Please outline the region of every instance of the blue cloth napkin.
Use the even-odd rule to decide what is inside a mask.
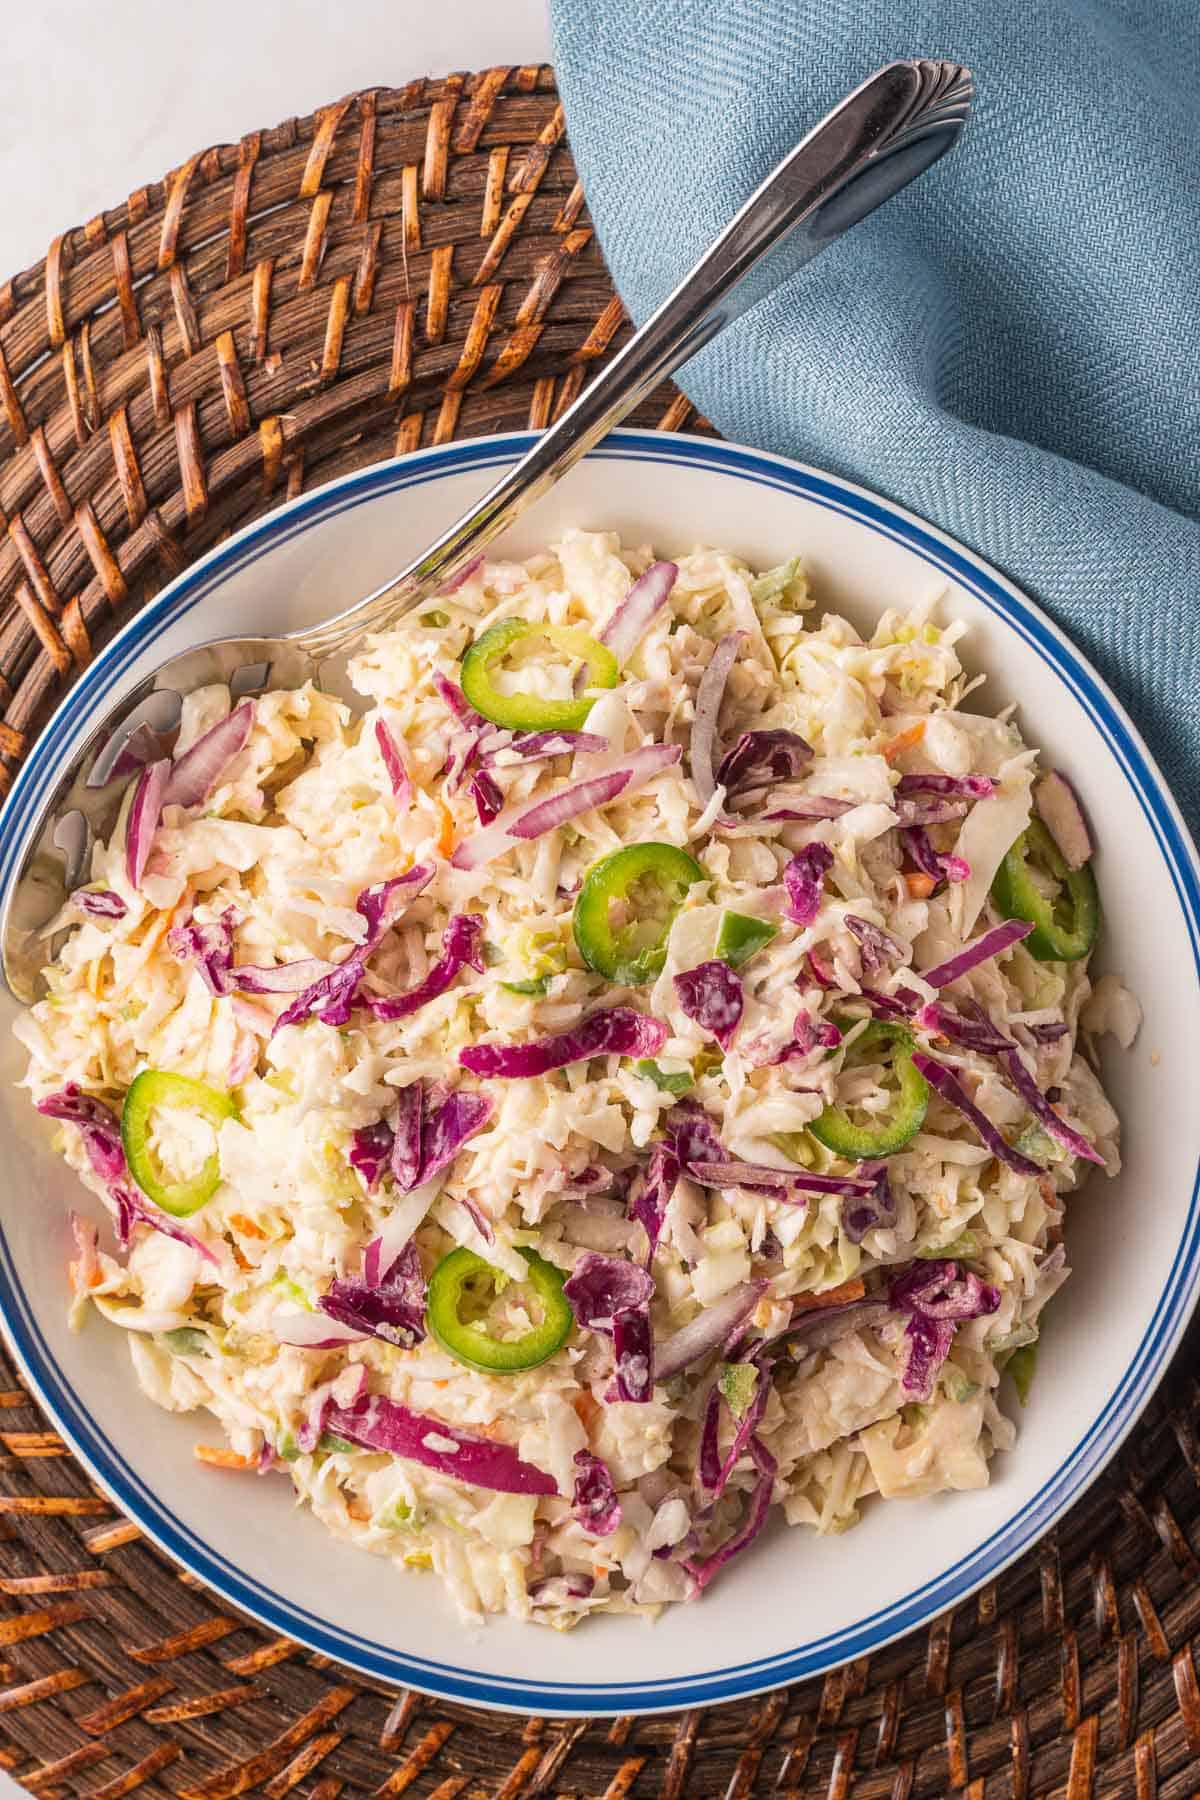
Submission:
[[[1200,30],[1195,0],[635,0],[551,0],[557,69],[571,144],[607,262],[633,318],[643,320],[776,162],[851,88],[885,61],[914,54],[955,58],[974,70],[978,100],[964,136],[944,160],[743,319],[682,372],[684,391],[727,437],[817,463],[894,498],[971,545],[1037,598],[1104,672],[1150,741],[1195,833],[1200,827]]]

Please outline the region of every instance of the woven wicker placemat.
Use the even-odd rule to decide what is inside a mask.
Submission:
[[[564,137],[551,70],[529,66],[367,92],[190,159],[175,173],[53,243],[45,261],[0,290],[0,792],[65,682],[89,660],[106,630],[216,540],[288,496],[370,461],[457,436],[550,422],[628,328],[597,250]],[[1120,1458],[1060,1527],[1002,1578],[927,1630],[838,1672],[758,1701],[656,1719],[572,1724],[498,1716],[375,1687],[237,1617],[150,1546],[92,1485],[0,1360],[0,1763],[38,1796],[282,1796],[436,1795],[437,1800],[810,1797],[897,1800],[962,1792],[973,1800],[1180,1800],[1200,1792],[1200,1689],[1193,1649],[1200,1622],[1200,1405],[1194,1340]],[[638,415],[641,424],[704,430],[681,395],[666,389]]]

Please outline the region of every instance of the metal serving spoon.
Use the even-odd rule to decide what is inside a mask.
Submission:
[[[182,695],[211,682],[229,683],[236,697],[271,688],[300,686],[367,633],[387,628],[446,584],[645,398],[722,330],[855,224],[933,164],[954,144],[969,111],[973,90],[970,72],[955,63],[922,59],[892,62],[872,75],[805,137],[753,194],[698,263],[554,426],[455,523],[393,579],[326,622],[277,637],[217,640],[181,653],[128,693],[97,723],[46,801],[0,919],[4,977],[19,1000],[33,999],[48,951],[43,929],[86,875],[92,843],[113,829],[132,754],[121,755],[135,732],[168,735],[177,728]]]

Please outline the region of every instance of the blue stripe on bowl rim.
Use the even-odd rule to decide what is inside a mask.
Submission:
[[[17,1280],[8,1238],[0,1226],[0,1325],[30,1385],[90,1473],[156,1544],[226,1599],[275,1630],[370,1677],[403,1684],[447,1699],[495,1708],[566,1716],[661,1711],[742,1698],[871,1653],[961,1601],[1022,1554],[1082,1493],[1118,1449],[1153,1391],[1189,1319],[1200,1283],[1200,1166],[1168,1281],[1121,1382],[1088,1431],[1025,1507],[959,1561],[898,1601],[824,1638],[771,1657],[676,1678],[634,1683],[557,1683],[475,1673],[359,1637],[267,1589],[171,1517],[79,1401],[58,1366]],[[1056,673],[1087,712],[1132,787],[1166,864],[1188,932],[1195,974],[1200,980],[1200,862],[1180,814],[1138,731],[1099,676],[1044,614],[980,559],[911,514],[849,483],[788,460],[720,441],[641,431],[619,431],[591,454],[602,459],[700,467],[787,492],[853,519],[906,548],[966,589],[1019,636]],[[231,573],[280,543],[380,494],[436,481],[446,473],[484,470],[510,463],[535,435],[520,432],[437,447],[357,472],[293,501],[210,552],[163,590],[115,639],[75,684],[34,746],[0,815],[0,893],[12,878],[32,819],[54,776],[61,752],[109,687],[159,636]]]

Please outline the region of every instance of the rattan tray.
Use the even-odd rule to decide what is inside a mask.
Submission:
[[[549,69],[529,66],[367,92],[208,152],[52,244],[44,263],[0,287],[0,792],[54,700],[106,631],[210,544],[283,498],[356,466],[454,436],[549,422],[628,329],[589,227]],[[1200,1408],[1194,1338],[1118,1462],[1039,1548],[952,1615],[870,1659],[762,1700],[672,1717],[569,1724],[495,1716],[374,1687],[232,1615],[157,1552],[101,1497],[0,1360],[0,1763],[37,1795],[139,1796],[436,1795],[438,1800],[809,1797],[862,1800],[963,1793],[971,1799],[1178,1800],[1200,1792],[1200,1692],[1193,1643],[1200,1626]],[[681,394],[665,389],[638,417],[643,424],[704,429]]]

